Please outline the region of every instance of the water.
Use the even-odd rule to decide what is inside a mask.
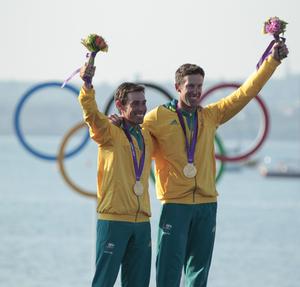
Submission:
[[[14,136],[1,137],[0,142],[1,151],[0,159],[0,286],[44,287],[57,286],[63,287],[90,286],[94,269],[96,206],[95,201],[75,193],[65,184],[59,173],[56,163],[48,162],[35,158],[23,149]],[[256,168],[245,167],[241,169],[236,168],[226,172],[218,184],[219,198],[218,218],[216,240],[209,280],[209,287],[263,287],[268,286],[277,287],[299,287],[300,275],[298,271],[300,264],[300,179],[268,178],[262,177]],[[79,155],[66,161],[67,171],[76,183],[89,190],[94,191],[96,182],[95,159],[96,148],[94,144],[90,144]],[[299,143],[279,142],[267,142],[256,157],[272,156],[276,160],[277,156],[300,162]],[[160,208],[159,202],[155,199],[153,186],[151,183],[153,256],[153,265],[151,279],[151,286],[155,286],[154,279],[155,273],[154,266],[156,243],[156,230]],[[58,139],[53,137],[33,137],[29,140],[41,149],[56,152]]]

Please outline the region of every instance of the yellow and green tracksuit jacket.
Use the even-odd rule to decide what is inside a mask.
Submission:
[[[141,178],[144,189],[143,195],[139,197],[134,194],[133,187],[136,181],[131,151],[130,144],[124,132],[121,128],[110,123],[107,117],[99,111],[95,99],[95,93],[94,89],[86,90],[82,87],[79,97],[79,101],[83,111],[85,122],[88,124],[91,138],[98,144],[98,159],[97,182],[97,196],[98,204],[97,206],[98,218],[108,220],[136,222],[143,222],[148,221],[151,215],[150,208],[150,203],[148,191],[148,179],[150,174],[152,147],[152,140],[150,134],[143,127],[141,131],[144,138],[145,146],[145,158],[144,167]],[[136,138],[132,137],[139,162],[141,154]]]
[[[239,112],[250,100],[256,96],[271,76],[280,63],[270,56],[264,62],[258,70],[239,88],[230,95],[218,101],[203,108],[198,108],[198,134],[194,158],[194,163],[197,169],[197,174],[195,178],[186,178],[183,173],[183,169],[187,162],[187,158],[184,135],[177,116],[176,112],[169,109],[164,106],[160,106],[149,112],[145,117],[143,127],[148,129],[157,145],[155,149],[156,179],[156,187],[157,197],[164,203],[183,203],[188,204],[216,202],[218,194],[216,188],[215,181],[216,171],[214,145],[214,138],[218,126],[229,120]]]

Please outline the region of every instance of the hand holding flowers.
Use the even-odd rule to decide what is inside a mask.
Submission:
[[[257,70],[259,68],[265,59],[266,58],[272,53],[273,57],[277,60],[281,60],[286,57],[287,57],[288,51],[288,50],[285,44],[285,38],[279,35],[284,33],[286,30],[286,26],[288,23],[284,21],[277,17],[271,17],[264,22],[264,24],[262,32],[265,34],[269,34],[273,36],[275,40],[272,40],[260,59],[256,66]],[[273,48],[273,53],[272,51]]]
[[[96,34],[90,34],[89,36],[84,39],[81,40],[81,43],[91,52],[89,56],[89,60],[87,64],[89,66],[93,66],[94,64],[94,60],[96,55],[99,51],[106,52],[108,51],[108,46],[103,38],[103,37],[100,36]]]
[[[81,43],[91,52],[86,56],[88,57],[88,61],[83,68],[79,68],[74,71],[63,83],[61,87],[63,88],[74,76],[80,72],[82,77],[87,84],[91,85],[92,78],[94,74],[95,69],[94,64],[94,62],[96,55],[99,51],[106,52],[108,51],[108,46],[104,39],[100,36],[96,34],[91,34],[86,37],[86,38],[81,40]],[[85,71],[81,71],[84,67]]]

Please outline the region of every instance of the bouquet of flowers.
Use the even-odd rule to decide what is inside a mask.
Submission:
[[[96,34],[91,34],[86,38],[81,40],[81,42],[91,53],[87,56],[89,56],[89,59],[87,65],[93,66],[94,64],[94,60],[96,55],[99,51],[106,52],[108,51],[108,46],[105,41],[102,37]]]
[[[86,38],[81,40],[81,43],[91,52],[96,52],[96,53],[100,51],[107,52],[108,50],[108,46],[105,41],[102,37],[96,34],[91,34]]]
[[[263,34],[269,34],[273,35],[276,40],[279,40],[279,35],[284,33],[286,30],[286,26],[288,23],[282,20],[277,17],[271,17],[264,22],[263,30]]]

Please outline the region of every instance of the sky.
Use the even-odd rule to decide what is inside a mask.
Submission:
[[[260,33],[264,22],[269,16],[277,16],[288,22],[286,36],[290,54],[288,58],[276,73],[275,77],[283,77],[287,75],[300,73],[300,39],[299,35],[300,19],[299,15],[300,7],[299,0],[253,0],[249,1],[237,0],[109,0],[84,1],[72,0],[1,0],[0,12],[1,47],[0,60],[1,65],[0,80],[34,81],[63,80],[84,63],[87,50],[79,41],[92,32],[103,36],[109,45],[109,52],[97,54],[95,82],[115,83],[138,80],[149,81],[173,81],[175,71],[182,63],[196,63],[205,69],[207,79],[224,80],[244,79],[255,70],[255,65],[271,40],[271,36]]]

